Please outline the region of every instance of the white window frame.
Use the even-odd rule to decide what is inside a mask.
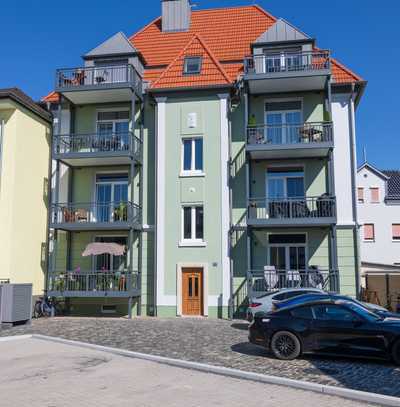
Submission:
[[[127,185],[128,193],[128,202],[132,201],[130,197],[131,191],[129,180],[129,173],[125,171],[119,171],[116,170],[112,171],[100,171],[95,173],[93,183],[94,181],[93,193],[93,197],[92,202],[94,202],[94,208],[92,208],[92,216],[95,222],[97,221],[96,214],[96,210],[98,202],[97,197],[97,186],[101,184],[112,184],[111,193],[111,203],[114,202],[114,185]],[[126,174],[128,177],[127,181],[122,181],[102,182],[97,181],[97,175],[110,175],[115,174]],[[113,220],[114,215],[111,213],[110,221],[114,221]]]
[[[269,175],[268,170],[273,169],[279,169],[279,167],[269,167],[266,169],[265,184],[266,199],[268,203],[269,196],[268,193],[268,181],[271,179],[284,179],[284,197],[281,199],[287,199],[287,179],[292,178],[299,178],[301,177],[289,176],[281,176]],[[301,197],[297,197],[295,198],[302,199],[306,198],[306,194],[305,175],[305,169],[303,165],[299,165],[294,168],[302,168],[303,175],[303,179],[304,195]],[[288,169],[288,166],[283,167]]]
[[[300,112],[300,121],[299,126],[304,124],[304,102],[303,98],[268,98],[264,100],[264,125],[265,132],[264,137],[267,141],[267,116],[269,113],[274,114],[280,114],[285,120],[282,120],[282,126],[286,125],[286,118],[285,113],[295,113]],[[269,111],[265,108],[267,103],[279,103],[282,102],[301,102],[301,108],[296,110],[279,110]],[[282,132],[282,144],[287,144],[287,134],[286,127],[283,127]]]
[[[205,236],[205,223],[204,204],[184,204],[181,208],[181,240],[179,243],[179,247],[189,247],[193,246],[200,247],[206,247]],[[204,208],[203,209],[203,239],[196,239],[196,208],[200,207]],[[184,238],[184,208],[191,208],[191,239]]]
[[[205,176],[204,167],[204,138],[200,134],[195,136],[187,137],[182,137],[181,142],[181,169],[180,176],[184,177],[187,176]],[[203,167],[200,171],[195,169],[195,151],[196,153],[195,140],[202,139],[202,145]],[[185,156],[184,147],[184,142],[191,139],[191,170],[184,170],[184,161]]]
[[[281,232],[277,231],[272,233],[267,233],[267,264],[270,265],[271,263],[271,258],[270,249],[274,247],[285,247],[285,262],[287,266],[290,264],[290,254],[289,247],[305,247],[305,268],[308,269],[309,265],[308,266],[309,261],[308,238],[308,234],[300,232],[301,233],[291,232]],[[305,235],[305,243],[275,243],[269,244],[269,235],[284,235],[286,234]],[[290,268],[286,269],[289,270]]]
[[[117,134],[116,133],[116,123],[121,123],[126,122],[128,123],[129,131],[131,131],[130,127],[131,125],[130,113],[130,109],[127,107],[123,107],[119,108],[96,109],[95,124],[95,130],[97,135],[99,133],[98,128],[98,124],[101,123],[112,123],[112,131],[111,135]],[[124,111],[128,111],[128,119],[123,119],[99,120],[98,118],[98,114],[102,112],[121,112]]]
[[[106,238],[126,238],[127,245],[126,243],[127,250],[126,254],[127,258],[127,267],[126,272],[129,268],[128,262],[129,260],[129,252],[131,249],[129,246],[129,236],[125,234],[101,234],[97,235],[97,234],[93,237],[92,242],[95,243],[97,242],[97,239]],[[96,265],[96,256],[92,254],[91,265],[92,272],[98,272]],[[110,254],[110,266],[111,264],[113,269],[114,267],[114,255]],[[114,270],[109,270],[112,271],[116,271]]]

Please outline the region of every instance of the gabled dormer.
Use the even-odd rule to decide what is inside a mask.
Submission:
[[[140,75],[143,76],[143,62],[139,54],[139,53],[128,39],[122,32],[119,32],[114,35],[81,57],[85,60],[85,67],[100,66],[115,66],[133,65]]]
[[[314,49],[315,41],[310,37],[283,19],[278,19],[272,26],[259,36],[252,45],[252,55],[245,59],[245,77],[249,82],[251,93],[300,91],[313,90],[325,89],[330,72],[330,57],[328,51]]]

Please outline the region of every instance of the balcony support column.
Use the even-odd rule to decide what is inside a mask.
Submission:
[[[331,197],[335,196],[335,188],[334,169],[334,153],[332,149],[331,149],[328,154],[328,168],[327,172],[328,180],[328,186],[329,190],[328,192]]]
[[[251,236],[252,232],[250,227],[247,227],[246,235],[247,243],[247,291],[249,304],[252,297],[253,297],[252,288],[252,276],[251,272],[252,268],[252,261],[251,254],[252,256],[251,243],[252,241]]]
[[[337,240],[337,236],[336,225],[332,225],[330,228],[330,235],[329,239],[330,251],[330,263],[331,270],[335,273],[334,282],[335,280],[334,290],[338,292],[340,291],[339,275],[338,264],[338,257]]]

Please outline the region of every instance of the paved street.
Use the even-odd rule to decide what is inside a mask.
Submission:
[[[229,321],[205,319],[188,319],[184,318],[168,319],[143,318],[130,320],[120,319],[73,318],[36,319],[31,326],[22,326],[0,331],[0,336],[30,333],[36,333],[126,349],[146,353],[234,368],[243,370],[289,378],[302,380],[395,396],[400,396],[400,368],[389,363],[310,356],[290,362],[277,361],[263,349],[247,343],[247,323],[243,321]]]
[[[99,407],[158,406],[162,405],[191,407],[198,406],[221,406],[240,407],[245,404],[250,407],[263,406],[273,406],[290,407],[294,405],[317,405],[321,407],[361,407],[367,404],[311,392],[226,377],[163,365],[151,362],[114,355],[109,353],[80,348],[36,339],[20,340],[0,343],[0,364],[2,368],[0,379],[0,407],[22,406],[43,407],[68,407],[72,406]]]

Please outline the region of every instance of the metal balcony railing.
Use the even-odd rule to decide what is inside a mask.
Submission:
[[[288,270],[284,269],[279,269],[275,271],[271,271],[269,266],[267,270],[250,270],[247,275],[249,286],[249,297],[252,298],[258,295],[269,292],[289,288],[314,288],[332,292],[340,292],[339,278],[339,274],[338,270],[324,269],[315,266],[311,266],[307,269],[303,269],[299,270],[295,269]]]
[[[323,195],[319,197],[289,198],[276,198],[272,199],[266,198],[250,198],[248,206],[248,218],[259,220],[280,219],[284,220],[297,219],[331,218],[336,216],[336,199],[333,197]]]
[[[128,292],[139,288],[139,273],[136,271],[132,272],[128,271],[53,271],[48,274],[48,291],[59,292],[75,292],[83,293],[98,292],[111,293],[115,292],[119,293]]]
[[[97,133],[91,134],[79,134],[55,135],[53,139],[53,153],[62,155],[75,154],[81,153],[83,155],[88,153],[93,154],[99,153],[100,155],[116,153],[124,153],[135,155],[140,153],[142,145],[141,141],[138,137],[134,136],[132,132],[128,132],[124,133],[119,133],[101,134]]]
[[[306,72],[324,70],[330,70],[330,52],[326,50],[320,50],[318,51],[280,52],[249,56],[244,59],[244,66],[245,74],[272,74],[292,72]]]
[[[294,144],[300,146],[303,145],[309,145],[311,144],[317,146],[322,143],[328,143],[333,141],[333,126],[332,122],[308,122],[310,123],[296,124],[286,124],[272,125],[266,124],[262,125],[248,126],[247,131],[247,144],[252,146],[257,145],[264,145],[267,149],[269,144],[270,146]]]
[[[124,84],[136,89],[137,91],[141,93],[142,82],[140,76],[134,67],[127,63],[126,65],[108,66],[83,67],[59,69],[56,72],[56,90],[60,91],[88,87],[92,88],[94,87],[103,88],[112,87],[112,85],[118,85],[115,87],[120,87]]]
[[[53,204],[51,210],[51,217],[53,225],[62,224],[80,224],[78,225],[105,223],[116,224],[125,223],[131,225],[140,221],[140,217],[141,209],[138,205],[131,202],[108,202],[104,203],[65,203]]]

